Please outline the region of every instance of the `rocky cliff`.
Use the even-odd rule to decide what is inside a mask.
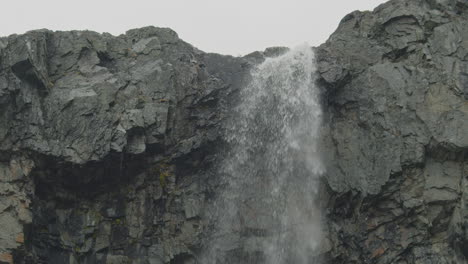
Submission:
[[[240,58],[205,53],[182,41],[169,29],[149,27],[130,31],[118,37],[86,31],[56,32],[42,30],[0,39],[0,263],[196,263],[212,229],[209,208],[220,184],[216,168],[225,144],[221,131],[223,122],[236,104],[238,91],[249,78],[249,69],[267,57],[281,53],[282,49],[270,49]],[[329,40],[315,50],[325,114],[323,133],[323,154],[327,164],[320,199],[324,212],[324,227],[329,235],[323,241],[322,257],[329,263],[468,263],[468,244],[466,204],[468,131],[468,4],[463,0],[393,0],[370,12],[354,12],[345,17]]]
[[[354,12],[344,18],[336,32],[318,49],[319,71],[328,90],[327,106],[328,116],[325,140],[328,147],[329,162],[327,180],[330,198],[324,209],[328,212],[332,263],[467,263],[468,250],[466,193],[468,170],[468,1],[416,1],[391,1],[378,7],[372,12]]]
[[[220,102],[227,97],[228,88],[233,89],[240,83],[247,61],[213,54],[205,54],[179,39],[174,31],[167,29],[149,27],[130,31],[119,37],[91,32],[63,32],[35,31],[19,36],[15,35],[0,39],[1,91],[0,103],[1,193],[0,222],[3,227],[0,237],[1,260],[5,262],[52,263],[125,263],[129,261],[157,263],[182,263],[196,253],[205,227],[200,216],[213,176],[208,172],[219,147],[218,124],[224,112]]]

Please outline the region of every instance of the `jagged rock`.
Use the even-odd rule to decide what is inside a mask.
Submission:
[[[204,227],[201,222],[201,217],[206,187],[196,187],[202,179],[208,177],[208,166],[213,163],[219,138],[219,124],[224,111],[220,104],[227,94],[238,88],[247,72],[246,63],[243,59],[204,53],[184,42],[170,29],[149,27],[130,31],[118,37],[86,31],[56,32],[45,30],[29,32],[21,36],[14,35],[0,39],[0,148],[2,152],[0,167],[0,222],[9,232],[0,232],[0,254],[5,254],[4,260],[16,255],[16,262],[53,263],[142,263],[166,263],[178,258],[185,259],[193,254],[192,248],[200,247],[200,235]],[[31,230],[23,240],[25,230]],[[25,249],[24,240],[28,241]]]
[[[327,88],[328,112],[326,133],[330,135],[323,145],[329,150],[327,179],[331,194],[330,204],[325,205],[329,211],[329,229],[331,240],[334,244],[329,254],[332,263],[466,263],[467,252],[463,244],[467,237],[458,228],[466,223],[459,214],[464,208],[464,189],[467,144],[468,114],[467,102],[464,96],[468,38],[467,23],[467,4],[463,1],[427,1],[423,0],[405,1],[394,0],[381,5],[372,12],[354,12],[344,18],[337,30],[328,41],[317,49],[319,71],[322,77],[322,82]]]
[[[249,77],[249,67],[285,52],[287,48],[272,48],[240,58],[205,53],[184,42],[170,29],[149,27],[130,31],[120,36],[83,31],[57,32],[42,30],[0,38],[0,224],[5,231],[0,232],[0,261],[22,263],[195,263],[212,229],[210,203],[220,184],[216,168],[224,141],[221,137],[222,122],[237,102],[238,91]],[[323,152],[328,165],[319,199],[325,210],[327,236],[320,250],[322,257],[332,263],[467,263],[467,199],[468,97],[468,4],[462,0],[393,0],[369,12],[353,12],[342,20],[337,30],[326,43],[316,49],[319,83],[324,91]],[[241,246],[239,234],[231,234],[219,246],[232,256],[232,263],[254,263],[248,256],[255,255],[261,241],[249,237]],[[261,229],[269,220],[248,223],[246,228]]]

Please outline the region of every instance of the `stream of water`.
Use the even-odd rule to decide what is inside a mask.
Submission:
[[[240,92],[241,101],[227,125],[225,135],[230,149],[226,155],[220,173],[224,181],[224,188],[215,202],[218,218],[211,243],[203,263],[239,263],[298,264],[315,263],[314,253],[321,242],[320,213],[316,205],[316,198],[318,187],[318,177],[324,170],[317,148],[322,113],[319,101],[319,90],[315,84],[315,74],[316,70],[313,51],[309,46],[305,45],[292,49],[280,57],[269,58],[253,69],[251,82]]]

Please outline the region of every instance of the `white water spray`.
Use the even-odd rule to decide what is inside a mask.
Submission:
[[[212,241],[203,263],[257,263],[280,264],[292,263],[297,264],[313,263],[313,255],[321,241],[319,213],[315,203],[318,185],[318,176],[324,171],[317,149],[322,114],[318,96],[319,92],[315,84],[315,65],[313,52],[309,46],[303,45],[288,52],[281,56],[267,59],[252,71],[252,81],[241,92],[241,102],[227,126],[226,135],[230,148],[222,167],[224,187],[216,201],[217,222]]]

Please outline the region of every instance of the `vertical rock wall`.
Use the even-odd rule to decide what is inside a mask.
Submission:
[[[468,99],[466,78],[468,61],[468,4],[464,1],[417,1],[391,1],[380,6],[372,12],[354,12],[345,17],[337,30],[326,43],[318,48],[319,64],[323,84],[328,88],[328,122],[326,145],[330,148],[327,181],[329,187],[330,201],[325,207],[328,212],[332,263],[466,263],[467,254],[465,229],[466,193],[466,178],[468,174]]]
[[[206,195],[216,183],[209,170],[215,160],[220,144],[218,124],[225,112],[224,99],[229,92],[239,86],[248,61],[230,57],[204,53],[179,39],[172,30],[149,27],[130,31],[120,36],[77,31],[67,32],[35,31],[0,39],[0,226],[0,261],[10,263],[182,263],[193,260],[201,244],[200,240],[206,227],[201,218]]]
[[[0,39],[0,263],[195,263],[212,230],[209,208],[220,185],[217,169],[225,141],[221,136],[221,123],[237,103],[238,91],[249,77],[249,67],[264,60],[264,56],[276,56],[284,50],[272,49],[239,58],[205,53],[180,40],[174,32],[167,29],[149,27],[130,31],[120,36],[82,31],[63,32],[35,31]],[[328,164],[320,198],[326,218],[328,236],[322,244],[322,251],[330,263],[466,263],[468,255],[466,196],[468,169],[468,6],[465,0],[393,0],[370,12],[354,12],[345,17],[337,30],[326,43],[316,49],[320,84],[326,92],[323,105],[327,124],[323,129],[323,153]]]

